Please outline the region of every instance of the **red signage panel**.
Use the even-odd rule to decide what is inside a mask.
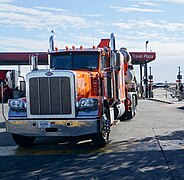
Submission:
[[[154,52],[130,52],[130,54],[132,58],[132,63],[135,64],[139,64],[147,62],[150,62],[156,59],[156,53]]]

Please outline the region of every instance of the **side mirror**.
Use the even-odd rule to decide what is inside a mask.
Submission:
[[[114,64],[117,70],[120,71],[121,61],[121,57],[119,52],[117,52],[114,54],[114,58],[115,62],[114,63],[116,64]]]
[[[115,54],[115,66],[120,66],[121,64],[121,60],[120,53],[119,52]]]
[[[102,67],[99,69],[103,70],[107,70],[110,69],[109,58],[107,56],[103,56],[102,54],[101,58],[101,62],[100,65],[101,63],[100,67]]]

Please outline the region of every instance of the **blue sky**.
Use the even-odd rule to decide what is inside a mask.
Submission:
[[[157,60],[147,65],[152,67],[155,82],[175,82],[178,70],[178,66],[181,66],[181,69],[184,73],[184,0],[113,0],[100,1],[98,0],[89,1],[83,0],[76,0],[74,1],[68,0],[0,0],[0,52],[9,51],[47,51],[48,47],[48,39],[52,28],[56,33],[56,46],[63,49],[66,45],[70,46],[75,45],[76,47],[82,45],[85,47],[92,47],[93,44],[97,46],[101,38],[109,38],[111,32],[115,32],[116,36],[118,48],[125,47],[130,51],[145,51],[145,43],[148,39],[148,51],[155,51],[157,54]],[[136,73],[140,69],[136,66]]]

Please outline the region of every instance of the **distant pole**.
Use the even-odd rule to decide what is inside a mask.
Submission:
[[[150,77],[151,77],[151,67],[149,67],[150,73]],[[151,81],[150,82],[151,84]],[[150,78],[150,79],[151,79],[151,78]]]
[[[149,71],[150,69],[149,74],[149,78],[148,79],[150,80],[149,84],[151,88],[152,82],[152,78],[153,80],[152,76],[151,67],[149,67]]]
[[[149,78],[148,76],[149,82],[149,87],[148,85],[149,89],[148,87],[149,97],[153,97],[152,87],[153,77],[151,70],[151,67],[149,67]]]
[[[142,98],[143,96],[143,87],[142,83],[143,79],[142,72],[142,64],[140,64],[140,93]]]
[[[145,92],[145,97],[148,98],[148,80],[147,67],[147,59],[145,60],[144,71],[144,78]],[[150,41],[146,41],[145,45],[146,51],[147,54],[147,46],[149,42]]]
[[[167,81],[165,81],[165,87],[167,87]],[[166,92],[166,99],[167,97],[167,88],[165,88]]]
[[[180,86],[181,79],[181,75],[180,66],[178,67],[179,71],[178,74],[179,86]]]

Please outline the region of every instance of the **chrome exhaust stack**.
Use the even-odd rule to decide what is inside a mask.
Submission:
[[[118,83],[118,76],[116,72],[117,69],[116,66],[118,51],[117,53],[116,46],[115,37],[114,33],[111,33],[110,37],[111,47],[111,63],[110,61],[112,72],[112,76],[113,92],[113,98],[115,99],[119,99]]]
[[[55,32],[52,30],[51,32],[52,34],[49,39],[49,51],[54,51],[55,45]]]
[[[115,37],[114,33],[111,33],[110,38],[111,45],[111,49],[112,51],[116,51],[116,48]]]
[[[37,71],[38,69],[38,55],[30,55],[29,60],[30,60],[31,68],[30,66],[31,70],[32,71]]]

